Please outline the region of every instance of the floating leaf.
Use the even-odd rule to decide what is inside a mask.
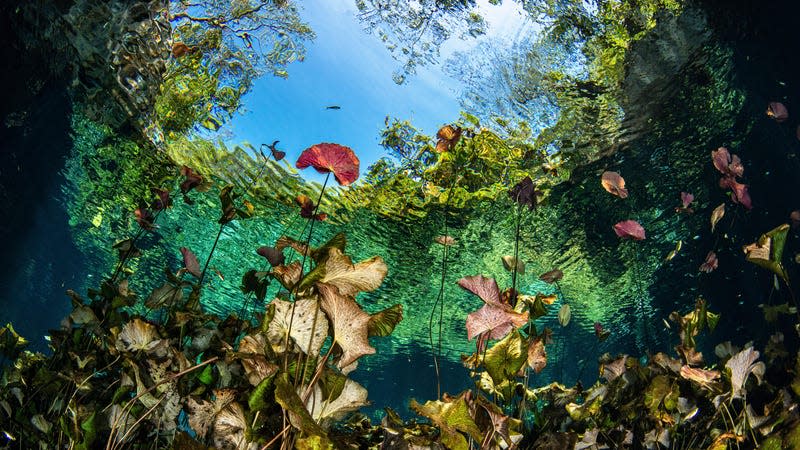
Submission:
[[[319,310],[317,300],[307,298],[298,300],[294,303],[274,298],[270,304],[275,305],[275,312],[267,331],[267,338],[275,351],[281,353],[287,351],[285,346],[287,334],[292,348],[312,356],[318,356],[328,333],[329,322]]]
[[[725,214],[725,204],[723,203],[716,207],[713,211],[711,215],[711,230],[713,234],[716,225],[719,221]]]
[[[571,307],[567,304],[563,304],[559,310],[558,315],[558,320],[561,326],[565,327],[569,324],[571,317]]]
[[[311,166],[320,173],[333,173],[338,183],[343,186],[351,185],[359,176],[359,160],[351,148],[337,144],[329,143],[321,143],[312,146],[304,150],[299,157],[296,163],[297,169],[303,169]]]
[[[625,188],[625,181],[618,172],[606,171],[601,176],[601,184],[606,191],[623,199],[627,198],[629,192]]]
[[[171,208],[173,204],[170,195],[170,191],[163,189],[155,188],[151,188],[151,192],[157,197],[150,205],[151,209],[158,211],[166,209]]]
[[[551,270],[540,275],[539,279],[549,284],[552,284],[559,281],[563,278],[563,272],[557,268],[552,270]]]
[[[752,201],[748,190],[748,186],[737,182],[733,177],[725,177],[720,180],[720,187],[731,189],[731,199],[736,203],[740,204],[748,210],[752,209]]]
[[[768,104],[768,108],[766,112],[767,116],[773,118],[776,122],[781,123],[787,120],[789,116],[788,109],[782,103],[778,102],[771,102]]]
[[[788,283],[788,276],[781,262],[784,247],[789,228],[789,224],[784,224],[777,227],[761,236],[757,242],[743,247],[747,260],[771,271]]]
[[[512,256],[506,255],[501,258],[504,268],[509,271],[515,271],[520,274],[525,274],[525,263]]]
[[[275,160],[276,161],[280,161],[285,157],[286,153],[283,151],[277,149],[276,146],[279,142],[278,139],[271,144],[270,145],[262,144],[262,147],[266,145],[269,148],[272,155]]]
[[[625,238],[629,238],[635,240],[643,240],[646,238],[644,229],[637,221],[631,220],[627,220],[618,223],[613,226],[614,230],[618,237]]]
[[[180,247],[180,251],[182,255],[183,259],[183,264],[187,271],[198,279],[201,277],[201,271],[197,257],[193,252],[186,247]]]
[[[341,348],[343,352],[337,364],[340,369],[344,368],[364,355],[375,353],[375,349],[370,346],[367,338],[370,319],[369,315],[360,308],[353,298],[342,294],[334,286],[321,283],[316,285],[322,298],[321,303],[322,308],[331,320],[334,330],[334,340]]]

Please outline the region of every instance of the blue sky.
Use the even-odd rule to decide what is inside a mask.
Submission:
[[[422,67],[402,85],[395,84],[391,76],[400,66],[377,36],[366,33],[356,17],[357,11],[352,0],[311,0],[302,2],[301,15],[316,33],[316,39],[307,45],[306,61],[290,64],[288,80],[266,75],[260,78],[244,100],[245,112],[234,117],[226,127],[232,136],[231,142],[249,142],[255,146],[279,140],[278,148],[287,152],[287,160],[293,162],[303,149],[320,142],[333,142],[352,147],[361,160],[362,172],[384,154],[379,137],[386,115],[410,120],[426,134],[434,134],[438,128],[459,118],[458,81],[444,74],[439,65]],[[503,7],[490,6],[482,0],[484,14],[489,24],[488,37],[496,37],[513,29],[513,24],[522,21],[515,2],[507,1]],[[468,42],[454,41],[446,43],[442,52],[442,62],[454,51],[474,45],[475,41]],[[325,110],[328,105],[339,105],[341,110]]]

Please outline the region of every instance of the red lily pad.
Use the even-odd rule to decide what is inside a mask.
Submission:
[[[500,305],[500,294],[498,286],[495,280],[481,275],[475,275],[462,278],[458,281],[458,285],[481,298],[485,302],[488,304]]]
[[[351,148],[337,144],[329,143],[321,143],[311,146],[302,152],[296,163],[296,168],[303,169],[311,166],[321,173],[333,173],[338,183],[343,186],[351,185],[359,176],[359,160]]]
[[[628,239],[639,240],[643,240],[646,238],[644,229],[637,221],[631,220],[627,220],[618,223],[614,225],[614,230],[618,237]]]

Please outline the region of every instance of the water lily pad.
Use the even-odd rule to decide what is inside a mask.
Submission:
[[[303,169],[308,167],[312,167],[320,173],[333,173],[338,183],[343,186],[351,185],[359,176],[359,160],[351,148],[332,143],[319,143],[304,150],[299,157],[296,163],[297,169]]]

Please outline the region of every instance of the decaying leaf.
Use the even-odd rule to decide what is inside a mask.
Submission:
[[[317,300],[308,298],[298,300],[294,303],[275,298],[270,304],[275,305],[275,312],[267,330],[267,338],[275,352],[282,353],[288,350],[285,347],[287,333],[293,350],[302,352],[312,356],[317,356],[327,336],[329,324],[325,316],[319,309]]]
[[[279,367],[274,363],[269,361],[266,356],[266,345],[274,345],[281,349],[285,341],[285,334],[280,336],[281,339],[279,343],[273,342],[278,340],[278,336],[274,336],[268,343],[263,334],[259,333],[254,335],[248,335],[243,338],[239,345],[239,353],[241,363],[245,371],[245,375],[252,386],[257,386],[265,379],[275,374]],[[285,320],[284,316],[281,320]]]
[[[527,363],[531,369],[533,369],[535,373],[539,373],[546,367],[547,361],[547,355],[542,337],[538,337],[533,339],[528,347],[528,352]]]
[[[483,436],[469,413],[469,409],[462,395],[445,401],[427,401],[423,406],[412,399],[409,407],[419,414],[430,419],[441,431],[441,440],[446,448],[454,450],[469,450],[469,445],[463,433],[470,437],[476,442],[480,442]]]
[[[230,404],[217,414],[214,424],[212,437],[215,447],[220,450],[257,450],[259,447],[258,443],[248,441],[249,433],[247,421],[242,408],[239,404],[234,402]]]
[[[323,283],[336,288],[341,295],[348,296],[354,296],[361,292],[373,291],[381,285],[388,271],[387,267],[382,258],[378,256],[362,261],[354,265],[351,259],[338,248],[331,248],[328,252],[328,256],[323,263],[318,264],[301,282],[300,289],[301,291],[315,283]]]
[[[549,284],[552,284],[559,281],[563,278],[563,272],[557,268],[552,270],[551,270],[540,275],[539,279]]]
[[[730,370],[731,382],[731,393],[732,399],[743,398],[745,391],[745,384],[750,374],[754,375],[760,384],[766,369],[763,362],[756,362],[760,354],[752,347],[748,347],[730,358],[724,366]]]
[[[324,427],[334,421],[341,419],[348,413],[354,411],[368,404],[367,397],[367,389],[351,379],[347,378],[344,382],[344,386],[339,394],[333,398],[326,398],[318,384],[314,386],[314,388],[306,403],[306,407],[313,418]]]
[[[334,342],[339,345],[343,352],[337,363],[337,367],[341,369],[348,366],[362,356],[375,353],[376,349],[370,346],[367,338],[370,319],[369,315],[360,308],[353,298],[342,294],[333,286],[320,282],[317,286],[322,299],[321,304],[322,308],[331,320],[334,331]]]

